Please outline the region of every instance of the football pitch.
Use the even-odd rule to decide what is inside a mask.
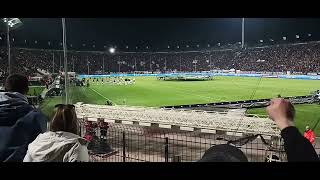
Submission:
[[[154,77],[135,77],[135,84],[129,85],[121,85],[99,84],[95,82],[90,82],[90,87],[70,87],[70,98],[72,103],[80,102],[96,104],[105,104],[108,99],[117,105],[156,107],[164,106],[219,102],[227,101],[247,100],[265,98],[275,98],[279,93],[282,97],[289,96],[309,95],[312,92],[320,88],[320,82],[316,80],[304,80],[288,79],[266,78],[234,77],[222,77],[214,77],[214,80],[208,81],[161,81]],[[297,105],[297,115],[296,124],[302,132],[306,125],[313,127],[317,126],[315,130],[319,136],[320,129],[317,125],[320,118],[320,105]],[[264,108],[260,109],[252,109],[247,112],[251,114],[265,114]],[[52,99],[46,102],[48,107],[56,101],[57,103],[61,98],[57,100]]]

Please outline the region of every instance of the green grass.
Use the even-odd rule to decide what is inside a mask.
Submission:
[[[63,101],[62,97],[50,97],[52,98],[47,98],[41,103],[40,107],[39,107],[42,112],[43,113],[47,116],[49,120],[51,120],[53,116],[54,105],[59,104],[63,102],[62,99]]]
[[[320,120],[320,105],[316,104],[302,104],[300,105],[295,105],[296,113],[295,124],[301,132],[304,132],[305,128],[307,125],[311,127],[315,132],[318,135],[316,136],[320,136],[320,125],[318,125],[318,124]],[[253,109],[248,109],[247,112],[249,114],[255,114],[262,115],[266,115],[266,111],[265,108],[255,108]]]
[[[215,77],[215,79],[211,81],[160,81],[153,77],[138,77],[136,80],[136,84],[127,86],[107,85],[95,85],[91,83],[91,88],[97,91],[117,104],[123,104],[124,98],[127,105],[140,106],[152,106],[156,107],[168,105],[174,105],[217,102],[264,98],[269,98],[276,97],[279,93],[283,96],[288,96],[305,95],[320,88],[320,83],[318,81],[304,80],[277,79],[265,78],[260,81],[260,85],[258,87],[259,78],[227,77]],[[83,88],[86,92],[83,100],[89,103],[104,104],[105,102],[101,96],[89,89]]]
[[[37,86],[31,86],[33,87],[29,87],[29,91],[28,91],[27,95],[32,96],[37,96],[41,94],[45,87]]]
[[[216,77],[211,81],[160,81],[153,77],[136,77],[136,84],[127,86],[111,85],[97,85],[91,81],[90,88],[84,87],[70,87],[70,97],[71,103],[82,102],[96,104],[105,104],[106,100],[103,96],[109,99],[114,103],[118,105],[123,105],[155,107],[174,105],[204,103],[243,100],[263,98],[271,98],[276,97],[279,93],[282,96],[291,96],[306,95],[313,91],[320,89],[320,82],[315,80],[274,79],[270,78],[264,78],[260,80],[259,78],[237,77]],[[306,124],[313,127],[320,117],[320,106],[314,105],[297,105],[297,113],[296,124],[302,132]],[[48,105],[41,105],[46,114],[50,114],[55,104],[62,102],[62,98],[53,98],[45,101]],[[253,109],[248,111],[250,113],[261,114],[265,114],[264,109]],[[316,133],[320,135],[320,127],[317,126]],[[94,90],[101,94],[94,92]]]

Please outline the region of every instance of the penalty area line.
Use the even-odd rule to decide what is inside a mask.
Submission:
[[[115,105],[117,104],[114,103],[108,98],[103,95],[97,91],[93,89],[90,87],[88,88],[93,91],[105,99],[111,102]]]

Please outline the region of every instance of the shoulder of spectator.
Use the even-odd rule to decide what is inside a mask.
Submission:
[[[34,109],[30,111],[23,119],[24,122],[30,124],[35,124],[40,125],[37,127],[40,127],[41,131],[44,132],[47,130],[47,124],[48,120],[46,116],[39,111],[35,109]]]
[[[290,126],[285,128],[281,131],[281,135],[284,139],[294,136],[292,135],[297,135],[297,134],[301,135],[298,129],[294,126]]]

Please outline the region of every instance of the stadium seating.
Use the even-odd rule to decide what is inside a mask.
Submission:
[[[128,72],[138,71],[143,72],[172,72],[179,71],[183,72],[204,71],[209,71],[213,69],[221,69],[228,70],[233,69],[250,72],[283,72],[290,71],[298,74],[315,73],[320,71],[320,42],[309,42],[304,43],[280,45],[276,45],[261,47],[249,47],[245,49],[238,49],[212,50],[185,52],[179,52],[157,53],[156,52],[142,53],[137,52],[133,53],[119,53],[112,56],[102,52],[90,52],[68,51],[68,67],[70,71],[74,70],[78,73],[83,74],[87,74],[89,69],[89,74],[100,74],[114,72]],[[12,50],[13,71],[23,73],[27,75],[38,72],[37,69],[58,73],[62,69],[63,63],[63,56],[62,51],[37,49],[27,49],[14,47]],[[0,47],[0,59],[3,63],[0,64],[0,72],[6,72],[7,64],[6,47]],[[124,62],[120,67],[118,63],[119,59]],[[103,58],[105,62],[105,67],[103,70]],[[197,60],[195,65],[194,60]]]

